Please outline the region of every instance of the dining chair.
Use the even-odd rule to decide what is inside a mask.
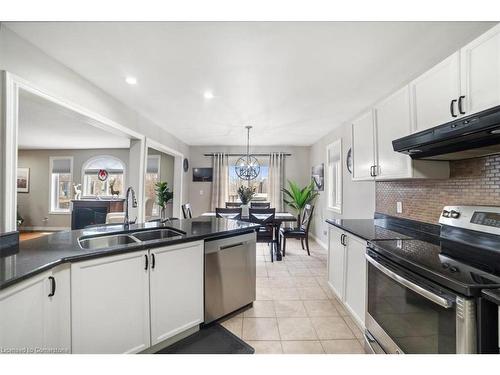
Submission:
[[[275,248],[277,244],[277,240],[275,237],[275,215],[276,213],[275,208],[249,208],[249,220],[253,223],[260,224],[259,230],[257,232],[257,243],[266,243],[270,245],[271,261],[274,262],[274,254]]]
[[[241,218],[242,211],[241,207],[239,208],[216,208],[216,217],[236,220],[240,220]]]
[[[182,211],[184,219],[192,218],[192,211],[190,203],[187,203],[182,205]]]
[[[269,209],[270,207],[270,202],[250,202],[250,207],[253,208],[262,208]]]
[[[304,209],[299,227],[295,228],[280,228],[280,238],[283,245],[283,251],[282,255],[285,256],[286,250],[286,239],[289,238],[300,239],[301,241],[302,249],[307,251],[307,252],[310,257],[309,240],[309,232],[312,216],[314,209],[314,205],[307,204]],[[304,241],[305,243],[305,249],[304,248]]]
[[[241,202],[226,202],[225,204],[226,208],[238,208],[242,206]]]

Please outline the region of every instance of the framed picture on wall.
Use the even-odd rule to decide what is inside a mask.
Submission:
[[[212,182],[213,176],[213,168],[193,168],[193,182]]]
[[[324,191],[324,163],[322,163],[313,167],[312,168],[312,179],[314,182],[314,190],[320,191]]]
[[[17,192],[20,193],[29,193],[29,186],[30,182],[29,180],[30,176],[30,172],[29,168],[18,168],[17,171]]]

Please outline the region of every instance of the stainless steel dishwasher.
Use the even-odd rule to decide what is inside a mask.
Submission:
[[[255,301],[256,297],[256,232],[246,234],[205,241],[205,268],[204,323],[207,324]]]

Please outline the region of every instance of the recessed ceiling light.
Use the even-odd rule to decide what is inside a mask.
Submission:
[[[214,95],[212,91],[205,91],[203,95],[205,99],[213,99],[214,97]]]
[[[137,84],[137,79],[135,77],[129,76],[125,78],[126,83],[130,85],[134,85]]]

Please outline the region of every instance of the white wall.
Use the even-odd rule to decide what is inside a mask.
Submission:
[[[233,153],[246,153],[246,146],[192,146],[190,149],[190,170],[186,173],[189,186],[189,199],[195,216],[199,215],[210,210],[210,200],[212,183],[208,182],[192,182],[192,169],[199,167],[212,167],[212,157],[207,157],[203,155],[206,153],[218,152]],[[309,147],[287,146],[251,146],[251,153],[287,152],[293,155],[285,158],[285,185],[287,178],[302,185],[309,184],[311,177],[311,169],[309,163]]]
[[[353,182],[346,166],[346,158],[347,152],[352,145],[351,124],[343,124],[333,130],[316,143],[311,146],[310,155],[310,167],[321,163],[325,163],[325,173],[327,173],[326,160],[326,147],[331,143],[340,138],[342,139],[343,190],[342,206],[342,214],[337,214],[332,211],[327,209],[326,195],[326,191],[321,192],[316,203],[314,217],[312,225],[312,233],[317,239],[326,244],[328,239],[327,232],[329,224],[324,221],[329,218],[353,218],[357,219],[368,218],[373,218],[375,210],[375,183],[372,181],[359,181]]]

